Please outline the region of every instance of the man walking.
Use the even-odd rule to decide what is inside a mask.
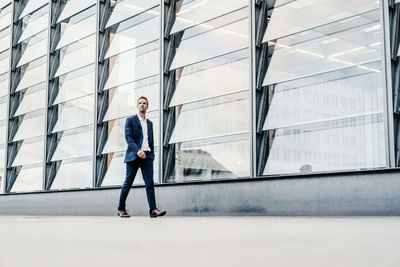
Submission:
[[[137,101],[138,115],[135,115],[126,119],[125,128],[125,138],[128,145],[124,161],[126,164],[126,178],[121,190],[118,211],[118,215],[121,217],[130,217],[125,208],[126,200],[137,172],[140,167],[145,185],[148,203],[149,205],[149,213],[150,217],[156,217],[165,215],[167,211],[162,211],[156,208],[155,194],[154,190],[153,173],[154,150],[153,125],[151,121],[146,118],[146,112],[148,108],[148,99],[142,95]]]

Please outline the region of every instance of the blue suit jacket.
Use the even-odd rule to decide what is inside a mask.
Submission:
[[[133,116],[126,119],[125,128],[125,139],[128,145],[126,152],[124,163],[133,161],[138,158],[137,153],[141,148],[143,140],[143,132],[140,121],[138,115]],[[148,139],[150,150],[151,148],[151,153],[146,156],[146,159],[154,160],[154,146],[153,129],[153,125],[151,121],[147,119]]]

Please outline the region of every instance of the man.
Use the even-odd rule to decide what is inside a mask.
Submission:
[[[148,99],[142,95],[137,101],[138,115],[135,115],[126,119],[125,128],[125,138],[128,145],[124,161],[126,164],[126,178],[121,190],[118,211],[118,215],[121,217],[130,217],[125,208],[126,200],[137,172],[140,167],[145,185],[148,203],[149,205],[149,213],[152,218],[165,215],[167,211],[162,211],[156,208],[155,194],[154,190],[153,173],[154,150],[153,129],[153,125],[151,121],[146,118],[146,112],[148,108]]]

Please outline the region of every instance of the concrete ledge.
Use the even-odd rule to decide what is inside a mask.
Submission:
[[[224,181],[205,183],[161,185],[156,187],[156,195],[158,206],[168,211],[168,215],[212,215],[226,215],[231,216],[244,215],[284,216],[400,216],[400,173],[398,169],[393,170],[369,171],[349,173],[309,175],[288,178],[283,177],[272,179],[249,179],[234,181]],[[71,191],[5,195],[0,195],[0,215],[116,215],[116,210],[120,189],[115,187],[110,189]],[[148,209],[144,187],[136,187],[131,190],[126,207],[135,215],[147,215]]]

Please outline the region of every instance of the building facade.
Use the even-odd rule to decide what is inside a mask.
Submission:
[[[119,187],[125,179],[124,153],[125,149],[124,128],[125,118],[136,114],[136,99],[143,95],[149,99],[148,118],[153,121],[155,129],[155,179],[158,184],[183,183],[283,176],[297,174],[314,174],[396,168],[399,164],[399,102],[400,66],[398,57],[400,1],[376,0],[221,0],[215,1],[194,0],[0,0],[0,160],[1,194],[63,190]],[[139,172],[135,184],[143,183]]]

